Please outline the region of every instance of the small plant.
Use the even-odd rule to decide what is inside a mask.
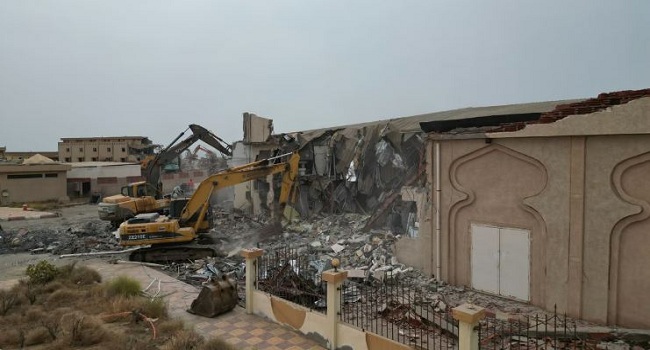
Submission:
[[[82,313],[78,312],[72,312],[62,316],[61,320],[63,332],[66,337],[65,342],[72,346],[88,346],[97,344],[109,339],[110,334],[105,329],[102,322],[93,317],[88,317]]]
[[[238,349],[234,346],[219,338],[213,338],[203,343],[199,348],[199,350],[235,350]]]
[[[41,324],[47,331],[52,340],[56,340],[61,331],[61,326],[59,320],[53,317],[42,319]]]
[[[59,307],[68,306],[72,303],[79,298],[80,294],[76,291],[68,288],[62,288],[51,293],[47,298],[45,304],[48,307]]]
[[[200,349],[200,346],[204,343],[204,339],[200,335],[195,332],[191,330],[182,330],[174,335],[161,349],[166,350],[188,350],[192,349],[196,350]]]
[[[165,301],[161,298],[156,298],[152,299],[147,299],[142,303],[141,307],[142,313],[146,315],[151,318],[159,318],[167,316],[167,307]]]
[[[53,339],[47,329],[40,327],[36,327],[38,328],[33,328],[27,331],[25,337],[25,345],[27,346],[43,344],[49,342]]]
[[[59,270],[52,264],[47,261],[43,260],[34,265],[29,264],[26,270],[26,274],[29,278],[31,282],[38,284],[44,284],[49,282],[55,279],[59,273]]]
[[[18,298],[16,293],[12,291],[8,291],[0,290],[0,316],[5,316],[18,302]]]
[[[107,292],[109,296],[119,296],[117,295],[126,296],[134,296],[139,295],[141,291],[141,287],[140,283],[136,280],[132,278],[125,276],[119,276],[110,282],[107,288]]]
[[[163,337],[167,336],[168,337],[181,331],[186,327],[183,321],[179,319],[166,319],[158,322],[160,322],[157,326],[159,332]]]
[[[34,284],[29,281],[25,280],[20,280],[18,284],[14,286],[12,290],[23,294],[25,298],[31,306],[35,303],[39,293],[41,292],[41,287],[38,287]]]
[[[96,270],[83,266],[78,266],[80,267],[75,267],[66,275],[65,279],[71,283],[77,285],[91,285],[96,283],[101,282],[102,279],[100,274]]]

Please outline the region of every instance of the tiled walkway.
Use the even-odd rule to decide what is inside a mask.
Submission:
[[[245,347],[249,346],[260,349],[279,350],[320,349],[324,349],[297,332],[281,326],[260,317],[246,314],[244,309],[237,307],[234,311],[213,320],[198,322],[194,324],[198,332],[205,335],[208,339],[210,336],[224,338],[229,344]]]
[[[193,325],[198,332],[207,338],[218,337],[238,347],[254,349],[285,350],[320,349],[326,349],[288,327],[282,326],[259,316],[246,314],[244,309],[237,307],[232,311],[214,318],[207,318],[191,314],[186,311],[198,294],[198,288],[175,279],[151,268],[138,265],[126,264],[109,264],[100,260],[88,261],[89,266],[95,269],[107,280],[120,275],[127,275],[140,281],[144,289],[153,281],[148,291],[152,293],[158,293],[165,296],[171,316],[183,319],[187,323]]]

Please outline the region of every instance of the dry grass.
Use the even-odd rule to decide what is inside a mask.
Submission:
[[[115,296],[136,296],[140,294],[142,289],[140,283],[136,280],[126,276],[119,276],[108,283],[107,290],[108,295],[112,297]]]
[[[221,339],[217,338],[213,338],[203,343],[201,347],[199,347],[199,350],[237,350],[238,348],[228,343]]]
[[[64,280],[69,283],[77,285],[90,285],[101,282],[101,275],[96,271],[87,267],[83,266],[76,266],[76,262],[62,267],[60,269],[59,267],[60,279]]]
[[[0,348],[67,349],[71,348],[100,350],[105,349],[130,350],[185,349],[208,350],[220,349],[229,350],[236,349],[219,339],[205,341],[199,334],[186,328],[182,321],[169,318],[165,300],[161,298],[150,299],[140,296],[140,284],[135,280],[122,276],[111,282],[100,284],[101,277],[96,271],[73,264],[58,268],[55,280],[43,284],[28,280],[23,280],[9,290],[0,290]],[[140,314],[155,320],[157,335],[154,340],[150,322],[143,320]]]
[[[25,335],[25,340],[24,344],[27,346],[43,344],[47,343],[52,341],[53,339],[48,331],[45,327],[39,327],[28,330]]]
[[[200,346],[204,343],[204,339],[198,334],[192,330],[181,330],[172,337],[166,344],[161,347],[162,350],[196,350],[200,349]]]

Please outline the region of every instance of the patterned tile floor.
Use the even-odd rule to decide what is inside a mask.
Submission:
[[[213,336],[221,338],[236,346],[247,347],[251,347],[259,349],[279,350],[292,349],[290,350],[311,349],[325,349],[297,332],[281,326],[260,317],[246,314],[244,309],[238,307],[232,312],[225,314],[214,319],[214,322],[206,321],[195,323],[195,329],[207,337]]]

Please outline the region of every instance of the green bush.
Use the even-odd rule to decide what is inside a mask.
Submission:
[[[38,284],[44,284],[49,282],[55,279],[59,275],[59,270],[52,264],[47,261],[43,260],[34,265],[29,264],[26,270],[26,274],[29,278],[31,282]]]
[[[113,280],[109,282],[107,289],[108,296],[115,296],[119,295],[124,296],[134,296],[139,295],[142,289],[140,283],[136,280],[126,276],[119,276]]]

